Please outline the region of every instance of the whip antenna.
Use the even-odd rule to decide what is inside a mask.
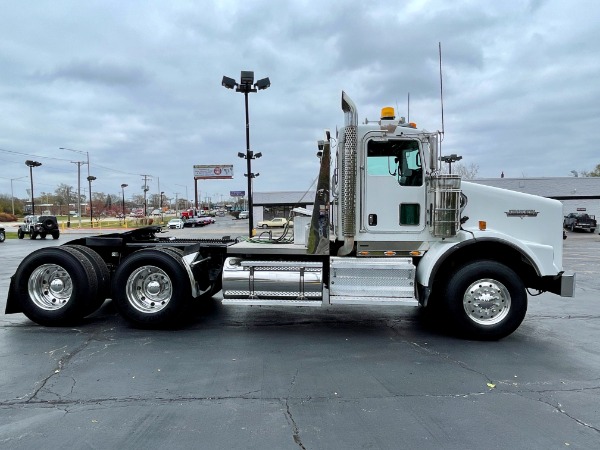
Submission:
[[[441,111],[441,121],[442,129],[441,133],[442,135],[442,139],[443,141],[444,131],[444,115],[443,94],[443,87],[442,66],[442,57],[441,42],[439,42],[439,63],[440,85],[440,89]]]

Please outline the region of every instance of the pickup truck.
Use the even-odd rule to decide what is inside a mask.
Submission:
[[[563,227],[571,231],[578,230],[588,230],[593,233],[594,233],[597,227],[597,222],[594,215],[590,215],[586,213],[571,213],[564,217]]]

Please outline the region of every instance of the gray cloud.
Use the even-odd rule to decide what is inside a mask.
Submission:
[[[139,174],[153,174],[153,188],[173,192],[193,189],[192,164],[235,164],[235,180],[200,182],[200,191],[213,194],[246,189],[245,164],[235,155],[245,149],[243,96],[219,86],[224,74],[238,79],[240,70],[254,70],[257,78],[270,76],[272,88],[250,96],[251,148],[264,154],[253,166],[261,175],[255,182],[256,191],[307,190],[316,175],[315,141],[322,138],[324,128],[334,129],[344,121],[339,107],[342,88],[356,101],[360,118],[377,118],[381,106],[398,106],[400,115],[407,114],[407,94],[411,94],[411,120],[431,130],[441,127],[437,42],[443,44],[445,124],[444,152],[463,154],[465,164],[478,163],[481,176],[498,176],[501,169],[509,176],[569,176],[571,170],[592,169],[599,161],[594,145],[598,138],[600,52],[596,22],[600,8],[595,2],[528,1],[494,2],[423,0],[404,2],[322,1],[318,3],[299,1],[228,1],[152,3],[138,1],[114,2],[41,1],[26,5],[12,2],[4,6],[0,24],[4,32],[0,47],[0,147],[38,156],[43,163],[36,178],[48,192],[60,182],[76,184],[76,166],[67,161],[81,154],[57,151],[60,146],[88,152],[98,189],[118,193],[120,184],[141,185]],[[0,163],[12,176],[27,175],[20,156],[0,152]],[[8,181],[0,178],[0,192],[7,192]],[[67,162],[42,158],[58,155]]]

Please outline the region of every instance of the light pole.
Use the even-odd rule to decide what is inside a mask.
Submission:
[[[14,202],[13,183],[14,180],[17,180],[22,179],[28,177],[26,176],[21,176],[23,177],[14,178],[10,179],[11,187],[11,198],[12,210],[12,214],[15,215]]]
[[[98,179],[94,176],[88,175],[87,179],[89,183],[89,195],[90,215],[90,224],[93,229],[93,213],[92,192],[92,181]]]
[[[127,185],[129,184],[121,184],[122,194],[122,210],[123,218],[125,218],[125,201],[124,188],[129,186]]]
[[[159,206],[161,217],[161,223],[163,220],[163,199],[164,191],[161,191],[160,194],[160,202]]]
[[[29,167],[30,173],[31,194],[32,208],[32,215],[35,215],[34,199],[33,180],[32,171],[33,167],[38,167],[42,165],[43,164],[37,161],[27,160],[26,159],[25,164]]]
[[[268,77],[260,80],[254,83],[254,71],[241,71],[240,83],[237,83],[234,79],[224,76],[222,80],[222,86],[228,89],[236,88],[236,92],[240,92],[244,94],[245,100],[246,137],[246,154],[238,153],[239,158],[245,158],[247,162],[247,172],[245,175],[248,179],[248,201],[249,223],[249,237],[252,237],[253,223],[252,181],[258,174],[252,173],[251,166],[251,161],[263,155],[259,153],[254,154],[250,149],[250,138],[249,129],[250,131],[249,119],[248,96],[249,92],[255,92],[266,89],[270,86],[270,81]]]
[[[187,185],[174,184],[181,187],[184,187],[185,189],[186,194],[185,207],[186,211],[189,207],[189,204],[188,189]]]

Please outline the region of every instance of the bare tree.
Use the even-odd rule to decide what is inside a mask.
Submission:
[[[479,169],[479,165],[474,163],[469,164],[468,166],[459,163],[455,165],[455,173],[459,175],[464,179],[471,180],[477,177]]]
[[[479,165],[472,163],[468,166],[460,163],[454,163],[452,166],[452,173],[460,176],[464,179],[470,180],[475,179],[477,175],[479,170]],[[447,164],[443,164],[441,172],[444,174],[449,174],[449,168]]]

